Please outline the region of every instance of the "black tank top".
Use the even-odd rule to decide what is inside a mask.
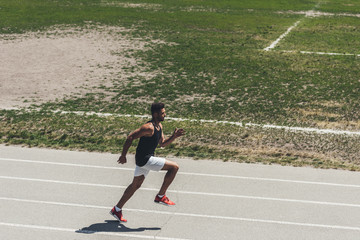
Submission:
[[[145,165],[148,161],[151,156],[154,156],[154,153],[157,146],[162,135],[162,129],[157,130],[153,122],[152,123],[154,126],[154,134],[150,137],[141,137],[138,146],[137,145],[135,160],[136,158],[136,165],[140,166],[141,167]],[[148,123],[151,122],[150,120]]]

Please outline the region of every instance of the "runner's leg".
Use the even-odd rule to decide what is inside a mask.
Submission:
[[[166,161],[164,167],[160,170],[167,170],[167,172],[164,178],[163,184],[162,185],[158,194],[161,195],[165,195],[166,192],[168,188],[174,179],[179,168],[179,165],[175,162],[167,160]]]
[[[119,208],[122,208],[127,201],[132,197],[136,190],[138,190],[141,186],[145,178],[145,176],[143,175],[139,176],[135,176],[132,183],[130,184],[124,192],[124,193],[122,197],[116,206]]]

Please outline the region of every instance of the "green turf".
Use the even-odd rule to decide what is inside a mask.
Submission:
[[[337,0],[334,0],[330,1],[324,1],[323,5],[322,3],[321,6],[321,11],[327,12],[342,13],[352,13],[359,14],[360,12],[360,2],[355,0],[341,0],[335,1]]]

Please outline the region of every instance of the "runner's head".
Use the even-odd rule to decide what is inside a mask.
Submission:
[[[158,122],[164,121],[165,115],[166,117],[165,111],[165,107],[164,103],[159,102],[157,103],[153,103],[151,107],[151,111],[153,120],[160,121]]]

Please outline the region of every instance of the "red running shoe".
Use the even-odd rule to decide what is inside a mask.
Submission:
[[[161,199],[158,195],[155,198],[154,202],[166,205],[166,206],[175,205],[175,203],[169,200],[168,197],[167,198],[165,194]]]
[[[116,208],[114,206],[113,209],[109,212],[110,214],[111,215],[115,218],[120,222],[127,222],[127,220],[123,218],[122,211],[122,210],[118,212],[114,209]]]

